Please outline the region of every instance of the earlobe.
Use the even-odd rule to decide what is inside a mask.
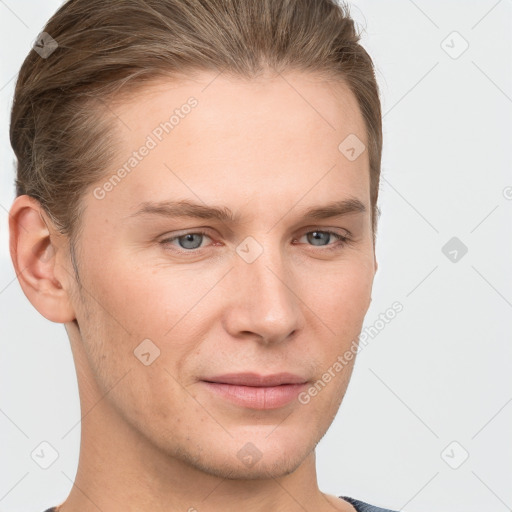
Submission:
[[[75,315],[71,303],[66,284],[57,278],[55,272],[58,260],[63,265],[62,254],[58,254],[58,249],[52,241],[51,234],[40,203],[35,199],[26,195],[21,195],[16,198],[9,212],[10,252],[16,275],[24,293],[35,308],[46,318],[54,322],[63,323],[73,321]]]

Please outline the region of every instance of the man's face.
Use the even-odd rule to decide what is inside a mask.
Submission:
[[[298,467],[315,447],[334,419],[348,384],[354,360],[345,361],[342,369],[335,364],[358,338],[369,303],[376,266],[372,239],[368,151],[351,160],[337,146],[353,133],[367,146],[364,123],[355,98],[343,84],[330,85],[311,76],[292,72],[282,77],[243,81],[204,73],[195,80],[166,83],[133,94],[133,100],[111,107],[119,119],[116,135],[120,142],[116,163],[84,198],[86,208],[77,253],[82,292],[73,298],[81,339],[74,350],[84,353],[94,381],[106,405],[139,435],[142,443],[209,473],[239,478],[252,478],[289,473]],[[249,372],[266,376],[287,371],[309,382],[296,391],[296,399],[271,401],[280,392],[259,390],[261,401],[233,402],[203,381],[225,374]],[[145,203],[184,201],[219,207],[234,214],[235,220],[164,215],[165,209],[137,214]],[[359,200],[366,209],[333,217],[304,218],[304,211],[344,200]],[[84,418],[82,428],[99,413],[99,408]],[[246,455],[260,459],[252,465]],[[172,129],[166,124],[174,113]],[[350,239],[344,244],[336,234]],[[309,392],[317,382],[317,392]]]

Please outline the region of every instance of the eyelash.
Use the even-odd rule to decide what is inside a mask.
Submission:
[[[352,242],[351,238],[328,229],[313,228],[312,230],[305,232],[302,236],[315,232],[327,233],[337,238],[338,238],[339,243],[335,244],[330,244],[326,246],[315,246],[324,251],[334,251],[342,249]],[[202,235],[211,238],[207,232],[199,229],[200,230],[192,231],[161,240],[160,242],[164,247],[170,245],[174,241],[185,236],[193,234]],[[181,254],[196,254],[206,247],[202,247],[200,248],[188,250],[175,248],[173,250]]]

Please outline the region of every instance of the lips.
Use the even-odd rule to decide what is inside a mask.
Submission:
[[[284,372],[265,376],[255,373],[250,372],[246,373],[234,373],[201,379],[206,382],[208,382],[228,384],[238,386],[265,387],[271,387],[289,384],[303,384],[307,382],[307,379],[295,374]]]
[[[296,400],[297,396],[307,385],[307,379],[291,373],[284,372],[265,376],[254,373],[247,373],[227,374],[203,379],[202,383],[208,391],[220,399],[229,401],[239,407],[260,410],[268,410],[277,409],[290,404]]]

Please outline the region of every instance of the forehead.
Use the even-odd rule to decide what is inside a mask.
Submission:
[[[188,128],[195,133],[208,134],[210,138],[215,138],[216,134],[230,134],[238,138],[250,131],[255,136],[273,132],[276,140],[286,135],[297,141],[306,135],[318,133],[325,135],[330,132],[339,138],[351,128],[366,143],[365,125],[356,98],[344,81],[330,81],[312,74],[294,72],[261,78],[247,79],[205,72],[196,72],[188,78],[172,79],[156,79],[145,87],[139,85],[133,93],[123,94],[114,106],[119,127],[129,139],[133,129],[148,132],[154,128],[154,123],[168,120],[175,111],[180,111],[190,98],[197,100],[198,108],[194,108],[192,121],[181,124],[180,133],[183,139],[190,135]],[[284,132],[276,132],[281,127],[287,128]],[[213,127],[217,132],[210,132]]]
[[[289,208],[298,199],[312,194],[316,205],[319,199],[327,202],[349,195],[365,199],[369,189],[369,164],[367,150],[354,160],[349,160],[339,147],[349,137],[356,137],[362,147],[367,146],[367,137],[363,118],[354,95],[343,82],[329,82],[314,75],[293,73],[249,80],[203,72],[186,79],[156,81],[146,88],[141,88],[111,106],[116,116],[116,133],[120,146],[112,172],[124,166],[123,178],[108,195],[110,202],[121,201],[120,211],[130,214],[142,201],[192,198],[219,204],[219,198],[227,199],[234,210],[251,201],[253,207],[264,209],[280,203]],[[141,157],[132,155],[144,146],[151,148]],[[255,193],[259,199],[254,203]]]

